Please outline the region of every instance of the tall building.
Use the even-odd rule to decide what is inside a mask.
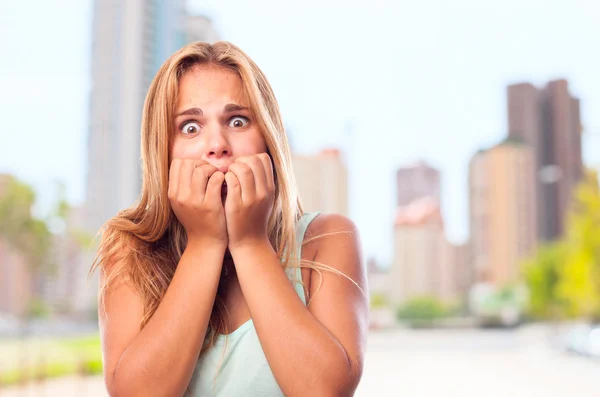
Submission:
[[[439,206],[436,200],[431,198],[423,198],[412,202],[408,206],[399,208],[396,215],[394,231],[394,255],[390,275],[389,298],[393,304],[400,304],[413,297],[438,295],[440,288],[440,270],[442,247],[444,242],[443,229],[443,223]]]
[[[463,272],[468,270],[468,262],[465,257],[463,246],[456,246],[450,243],[445,236],[444,223],[440,208],[441,196],[441,176],[438,170],[421,161],[411,166],[399,168],[397,172],[397,210],[394,229],[395,238],[394,249],[394,258],[389,273],[388,294],[393,304],[400,304],[409,299],[421,296],[429,296],[448,302],[456,302],[465,298],[467,286],[463,284],[467,278]]]
[[[184,0],[133,0],[124,2],[115,0],[96,0],[94,8],[92,59],[92,84],[88,150],[86,229],[95,233],[103,223],[118,212],[134,204],[141,190],[140,131],[142,110],[145,97],[151,82],[162,63],[175,51],[188,42],[201,40],[216,41],[216,34],[208,18],[185,15]]]
[[[397,209],[394,230],[394,258],[388,274],[388,296],[392,304],[396,305],[401,304],[412,298],[427,296],[436,298],[448,302],[455,302],[464,298],[465,292],[462,288],[460,271],[463,270],[465,264],[461,249],[448,242],[444,232],[444,225],[438,201],[431,197],[424,197]]]
[[[548,83],[542,90],[528,83],[512,85],[507,88],[507,100],[509,137],[519,139],[531,146],[536,170],[536,191],[539,203],[536,216],[538,235],[541,240],[555,240],[564,233],[565,219],[574,188],[583,176],[580,110],[579,100],[570,95],[567,80],[556,80]]]
[[[478,152],[471,161],[469,178],[471,254],[475,273],[475,280],[479,282],[487,282],[500,287],[510,282],[518,280],[521,261],[533,252],[537,244],[536,211],[536,191],[534,186],[535,172],[534,155],[531,148],[513,139],[509,139],[487,150]]]
[[[315,155],[293,155],[293,166],[301,200],[305,211],[309,212],[316,211],[336,213],[348,216],[348,173],[339,150],[335,149],[326,149]]]
[[[441,197],[440,172],[436,169],[431,167],[424,162],[418,162],[415,165],[398,169],[397,174],[397,206],[405,206],[409,204],[413,201],[425,197],[432,197],[441,203]]]
[[[140,128],[142,108],[147,89],[158,67],[180,44],[177,28],[180,24],[178,20],[182,5],[181,1],[151,0],[135,0],[123,2],[112,0],[96,0],[94,6],[92,61],[92,89],[88,143],[87,208],[87,228],[95,232],[108,219],[119,211],[132,205],[138,197],[141,187],[140,154]]]

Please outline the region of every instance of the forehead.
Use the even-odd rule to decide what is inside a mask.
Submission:
[[[237,103],[241,105],[247,105],[245,91],[240,76],[233,70],[217,65],[200,65],[198,64],[193,66],[181,76],[179,83],[179,104],[194,102],[221,101],[228,101]]]

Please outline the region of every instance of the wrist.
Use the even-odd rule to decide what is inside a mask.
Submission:
[[[246,253],[260,251],[265,251],[274,250],[268,238],[264,236],[264,238],[249,239],[245,239],[234,243],[230,242],[228,246],[230,252],[235,262],[235,257]]]
[[[201,252],[214,253],[223,255],[228,247],[227,242],[219,240],[213,239],[193,238],[189,238],[187,244],[184,251]]]

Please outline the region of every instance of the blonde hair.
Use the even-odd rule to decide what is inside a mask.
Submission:
[[[300,266],[295,257],[297,250],[295,226],[302,212],[292,169],[291,153],[275,96],[265,76],[256,64],[241,50],[233,44],[221,41],[213,44],[198,42],[187,45],[176,52],[163,64],[151,84],[144,104],[141,129],[141,153],[143,182],[140,196],[136,204],[107,221],[101,230],[102,238],[90,274],[99,266],[104,275],[104,281],[100,288],[100,304],[102,308],[107,289],[117,281],[127,279],[137,288],[143,298],[144,314],[140,329],[144,327],[156,310],[170,283],[187,242],[185,230],[174,214],[167,196],[172,125],[178,94],[179,80],[193,65],[206,64],[224,67],[234,71],[240,76],[246,96],[273,162],[276,185],[274,205],[268,223],[269,238],[278,255],[283,259],[283,267]],[[202,352],[213,344],[218,333],[226,333],[225,308],[222,302],[217,299]]]

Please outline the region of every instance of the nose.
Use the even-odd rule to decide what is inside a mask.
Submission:
[[[207,159],[212,160],[216,160],[224,158],[231,157],[232,153],[230,145],[227,138],[220,129],[214,129],[211,131],[206,131],[207,141],[206,145],[206,149],[205,155]]]

